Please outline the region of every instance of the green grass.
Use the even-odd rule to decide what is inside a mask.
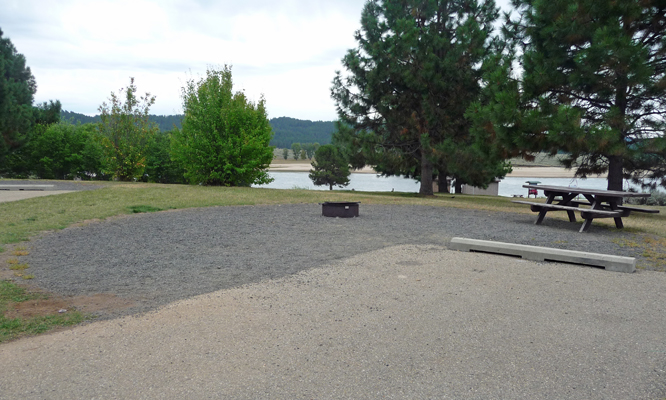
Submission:
[[[28,318],[8,318],[4,315],[8,308],[17,303],[43,298],[45,296],[41,294],[30,293],[25,289],[9,281],[0,281],[0,343],[23,336],[37,334],[45,332],[57,327],[69,326],[78,324],[85,320],[85,316],[81,313],[77,311],[71,311],[62,314]]]

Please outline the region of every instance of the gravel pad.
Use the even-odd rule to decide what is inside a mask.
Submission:
[[[400,244],[427,244],[444,245],[454,236],[636,257],[639,250],[619,246],[610,240],[620,238],[630,238],[631,234],[594,225],[584,234],[577,233],[581,225],[547,218],[542,226],[534,226],[536,215],[492,212],[439,207],[411,206],[360,205],[360,217],[347,219],[321,217],[321,206],[314,204],[218,207],[159,212],[118,218],[67,229],[33,240],[30,255],[26,257],[37,286],[62,295],[90,295],[98,293],[110,293],[134,300],[135,306],[104,317],[148,311],[180,299],[268,279],[278,278],[311,268],[325,265],[331,261]]]

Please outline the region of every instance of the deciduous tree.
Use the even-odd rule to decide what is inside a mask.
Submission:
[[[155,103],[155,97],[147,93],[141,97],[136,97],[137,89],[134,83],[134,78],[130,78],[130,84],[125,88],[119,90],[119,94],[111,93],[110,104],[104,103],[99,107],[101,122],[98,127],[104,150],[105,173],[112,174],[117,180],[126,181],[142,178],[146,164],[146,154],[148,146],[153,136],[158,132],[159,128],[149,120],[149,108]]]
[[[294,160],[298,160],[300,156],[301,146],[301,144],[299,143],[292,143],[291,147],[294,159]]]
[[[268,120],[263,97],[256,103],[249,100],[241,90],[233,94],[233,87],[231,67],[225,66],[222,70],[208,69],[205,76],[197,81],[189,80],[182,90],[184,115],[182,129],[174,132],[172,149],[174,156],[182,165],[185,170],[185,177],[192,183],[199,183],[208,185],[243,186],[268,183],[272,181],[266,171],[273,157],[273,149],[269,144],[272,137],[272,131]]]

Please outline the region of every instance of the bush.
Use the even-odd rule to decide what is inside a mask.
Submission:
[[[248,100],[243,92],[232,93],[233,86],[231,68],[225,66],[224,70],[208,70],[206,76],[197,82],[190,80],[182,90],[184,114],[182,129],[174,131],[172,135],[172,155],[182,166],[189,182],[195,184],[234,186],[249,186],[253,184],[264,184],[273,181],[266,171],[273,158],[273,150],[269,145],[272,135],[272,129],[268,120],[263,97],[256,104]]]
[[[650,191],[651,197],[631,198],[626,199],[626,203],[630,204],[639,205],[662,206],[666,206],[666,193],[656,190]]]

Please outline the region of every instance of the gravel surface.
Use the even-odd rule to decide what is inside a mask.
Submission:
[[[30,255],[25,258],[35,276],[33,284],[53,292],[70,296],[104,293],[114,294],[134,301],[134,307],[105,314],[103,318],[148,311],[171,302],[214,291],[289,275],[347,257],[402,244],[430,244],[444,246],[451,237],[464,237],[636,257],[640,250],[617,246],[611,239],[632,237],[625,232],[593,225],[588,233],[577,233],[580,225],[547,218],[542,226],[534,226],[535,215],[491,212],[437,207],[373,205],[360,205],[360,218],[346,219],[322,217],[320,205],[302,204],[296,205],[221,207],[170,211],[115,218],[63,230],[32,241]]]

